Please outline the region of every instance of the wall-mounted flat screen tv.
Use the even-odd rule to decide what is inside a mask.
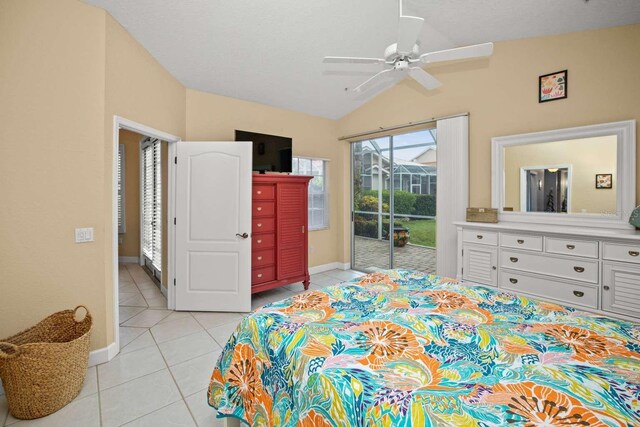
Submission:
[[[251,141],[253,144],[253,170],[263,173],[268,172],[292,172],[292,138],[251,132],[239,130],[235,130],[235,141]]]

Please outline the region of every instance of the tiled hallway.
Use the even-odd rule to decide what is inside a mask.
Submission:
[[[20,421],[7,414],[7,404],[4,394],[0,395],[0,425],[49,427],[138,426],[161,427],[165,426],[214,427],[223,425],[222,421],[215,417],[215,411],[206,404],[206,390],[210,376],[221,349],[244,315],[240,313],[202,312],[175,312],[166,309],[166,299],[139,265],[120,265],[120,329],[121,353],[108,363],[89,368],[83,390],[75,400],[63,409],[45,418],[29,421]],[[316,289],[354,278],[362,274],[354,271],[334,270],[311,276],[311,289]],[[304,291],[301,283],[254,295],[252,309]]]

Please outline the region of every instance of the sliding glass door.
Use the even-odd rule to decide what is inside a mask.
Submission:
[[[142,162],[142,211],[141,215],[142,225],[142,247],[143,263],[157,280],[161,281],[162,251],[162,218],[161,143],[158,139],[146,138],[141,145],[142,154],[141,158]]]
[[[435,128],[415,132],[378,138],[352,143],[352,192],[353,196],[352,219],[352,267],[367,272],[391,268],[411,269],[434,274],[436,267],[436,242],[435,229],[437,178]]]

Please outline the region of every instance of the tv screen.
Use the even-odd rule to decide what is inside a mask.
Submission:
[[[235,141],[251,141],[253,144],[253,170],[263,172],[292,172],[292,138],[257,133],[238,130],[235,130]]]

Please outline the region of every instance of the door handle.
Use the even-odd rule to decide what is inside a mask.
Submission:
[[[245,239],[249,237],[248,233],[244,232],[246,233],[238,234],[240,233],[236,233],[236,236]]]
[[[518,283],[518,280],[514,278],[510,278],[510,280],[509,278],[510,282],[514,284]]]
[[[516,257],[510,257],[510,261],[514,263],[518,262],[518,258]]]
[[[581,273],[585,271],[584,267],[581,267],[575,266],[574,269],[576,272]]]
[[[628,252],[630,256],[636,257],[640,255],[640,252],[636,251],[630,251]]]
[[[573,294],[578,297],[582,297],[584,296],[584,292],[580,291],[573,291]]]

